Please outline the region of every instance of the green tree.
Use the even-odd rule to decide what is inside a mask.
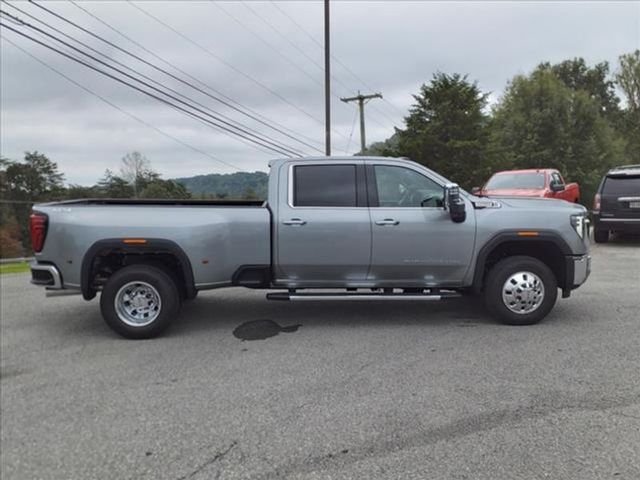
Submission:
[[[244,191],[242,197],[243,199],[250,200],[257,200],[258,198],[257,194],[253,188],[249,187],[247,187]]]
[[[14,217],[10,217],[6,219],[6,221],[0,228],[0,258],[14,258],[24,256],[26,250],[22,242],[22,236],[23,232],[21,227]]]
[[[25,152],[23,162],[15,161],[0,157],[0,196],[2,203],[0,210],[0,226],[4,226],[10,223],[14,218],[21,230],[20,234],[12,235],[11,238],[21,239],[24,247],[28,249],[28,221],[32,204],[37,202],[55,200],[64,197],[63,174],[58,171],[58,166],[45,155],[35,152]],[[10,237],[6,234],[2,236],[6,239]]]
[[[620,56],[619,59],[619,67],[615,75],[616,82],[626,97],[626,109],[623,110],[620,125],[620,129],[626,140],[625,159],[625,163],[640,163],[640,50],[635,50],[634,52]]]
[[[477,183],[477,177],[486,169],[487,118],[483,111],[487,103],[487,94],[481,92],[476,83],[470,83],[465,75],[436,73],[429,84],[423,84],[418,95],[414,95],[415,102],[405,120],[406,129],[397,129],[395,137],[387,143],[388,150],[382,149],[384,154],[408,157],[436,171],[467,188]]]
[[[181,184],[172,180],[164,180],[159,178],[149,182],[148,182],[140,194],[140,198],[165,199],[187,199],[191,198],[191,195],[185,187]]]
[[[65,198],[68,199],[94,198],[103,197],[102,192],[98,185],[91,186],[87,186],[71,184],[66,187],[64,194]]]
[[[97,185],[98,190],[101,192],[101,196],[109,198],[132,198],[134,195],[134,189],[127,181],[113,174],[112,170],[106,169],[103,177],[99,181]]]
[[[150,160],[139,152],[135,151],[125,155],[122,159],[122,164],[120,170],[120,177],[130,184],[133,188],[135,198],[142,192],[149,183],[159,178],[159,174],[152,169]]]
[[[576,58],[553,65],[547,62],[540,65],[537,69],[551,71],[564,85],[573,90],[578,91],[583,91],[599,105],[600,111],[606,117],[613,119],[619,110],[619,100],[615,93],[615,84],[609,77],[609,65],[607,61],[596,64],[592,67],[588,66],[583,58]]]
[[[629,110],[634,111],[640,110],[640,50],[636,50],[632,53],[626,54],[619,56],[619,68],[615,76],[617,83],[625,94]]]
[[[507,168],[558,168],[567,179],[581,182],[583,201],[590,202],[601,175],[612,165],[620,161],[623,143],[603,115],[600,103],[586,92],[569,88],[550,69],[538,68],[529,76],[517,76],[508,85],[504,95],[493,111],[492,134],[490,153],[494,169]]]
[[[4,158],[0,160],[0,167],[2,171],[2,193],[8,195],[12,200],[35,201],[47,200],[62,193],[64,175],[58,171],[58,166],[45,155],[36,152],[25,152],[24,162],[12,161]]]

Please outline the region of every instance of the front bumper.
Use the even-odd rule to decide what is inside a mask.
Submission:
[[[49,290],[59,290],[64,288],[63,286],[62,277],[59,271],[55,265],[35,262],[30,263],[32,277],[31,282],[33,285],[44,286]]]
[[[589,276],[591,271],[591,256],[588,254],[582,256],[573,258],[573,283],[572,288],[577,288],[585,282]]]

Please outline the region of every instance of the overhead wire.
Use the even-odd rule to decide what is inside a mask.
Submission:
[[[30,57],[35,61],[62,77],[71,83],[115,109],[149,128],[181,145],[205,156],[215,161],[237,170],[244,171],[248,171],[243,168],[215,156],[201,149],[181,140],[153,125],[143,119],[119,106],[86,86],[75,80],[17,44],[4,36],[1,38]]]
[[[152,78],[134,69],[123,63],[116,60],[85,43],[73,37],[24,11],[12,5],[8,4],[25,15],[61,35],[79,44],[93,52],[122,67],[133,73],[138,75],[145,79],[154,83],[162,88],[165,88],[188,101],[192,102],[201,107],[208,110],[213,113],[218,115],[230,122],[237,123],[236,121],[225,115],[215,111],[197,101],[192,99]],[[255,130],[245,126],[245,128],[258,137],[263,136],[272,141],[274,141],[274,139],[260,133]],[[301,153],[295,149],[296,154],[300,154]],[[294,149],[288,148],[289,151],[294,151]]]
[[[322,142],[295,131],[265,116],[223,93],[219,90],[206,83],[157,54],[139,42],[124,33],[82,6],[73,0],[67,0],[77,8],[118,35],[147,53],[167,66],[179,72],[193,81],[223,98],[226,102],[201,90],[187,82],[181,81],[197,91],[225,105],[283,135],[317,151],[322,151],[315,147],[298,139],[302,138],[317,145],[323,146]],[[162,72],[168,75],[167,71],[162,70]]]
[[[266,25],[293,48],[297,51],[314,65],[322,71],[324,71],[324,66],[319,63],[293,42],[270,22],[263,16],[262,16],[251,7],[246,1],[240,0],[240,3],[262,22]],[[354,92],[354,90],[332,74],[330,76],[333,81],[343,87],[350,94]]]
[[[211,50],[203,46],[159,18],[137,5],[127,0],[127,2],[147,16],[171,31],[210,56],[215,59],[262,88],[297,110],[301,113],[315,121],[323,125],[324,122],[305,110],[289,101],[283,96],[250,75],[239,69],[216,54]]]
[[[81,31],[131,57],[178,81],[195,89],[205,95],[218,101],[220,100],[203,90],[181,78],[136,55],[114,43],[100,36],[63,16],[32,0],[29,0],[30,3],[57,18],[73,26]],[[303,142],[300,140],[290,136],[300,143],[302,143],[318,151],[318,149]]]
[[[217,2],[214,0],[209,0],[210,3],[216,7],[244,29],[258,39],[290,64],[295,66],[295,68],[302,72],[313,81],[320,86],[324,86],[323,82],[316,79],[310,75],[303,69],[285,55],[277,48],[271,44],[259,34],[246,25],[236,17],[225,9]],[[332,128],[332,132],[335,133],[345,139],[347,139],[346,135]],[[340,100],[340,96],[333,91],[331,91],[331,95]],[[132,3],[132,0],[126,0],[127,2]]]
[[[156,92],[182,104],[195,111],[208,117],[213,120],[204,119],[208,123],[227,133],[234,135],[261,146],[276,153],[283,154],[287,156],[301,156],[301,154],[266,139],[260,137],[252,133],[244,127],[238,126],[214,114],[208,112],[183,100],[132,75],[79,49],[32,24],[22,21],[23,25],[52,39],[104,66],[113,70],[124,76],[145,86]],[[192,116],[201,119],[202,117],[191,112],[181,109]],[[76,58],[66,55],[76,61],[79,61]],[[1,12],[5,15],[11,15],[5,12]],[[138,90],[148,94],[148,92],[143,90]],[[164,88],[171,91],[172,89],[165,87]],[[6,27],[11,30],[15,30],[10,27]],[[18,17],[13,17],[15,21]],[[125,83],[130,86],[131,84]]]
[[[213,121],[188,110],[148,91],[107,72],[52,46],[20,31],[0,22],[1,26],[61,55],[118,82],[180,111],[191,117],[199,120],[203,123],[215,129],[230,131],[229,129],[216,123]],[[262,144],[255,140],[244,137],[236,132],[231,132],[236,136],[241,137],[263,147],[271,150],[272,147]],[[161,94],[166,95],[166,93]]]
[[[325,47],[318,40],[283,9],[274,0],[270,0],[271,4],[284,16],[287,18],[317,46],[323,49]],[[334,55],[330,53],[330,58],[339,65],[353,77],[356,81],[360,83],[366,88],[371,91],[376,91],[370,86],[350,68]],[[400,115],[404,116],[405,114],[403,111],[383,96],[383,101]]]
[[[352,122],[351,128],[347,145],[346,149],[346,153],[349,154],[350,147],[353,135],[355,130],[355,126],[358,113],[358,109],[354,109],[354,114]]]

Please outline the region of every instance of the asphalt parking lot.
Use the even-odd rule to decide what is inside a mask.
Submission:
[[[436,304],[410,303],[282,303],[265,301],[263,292],[240,289],[206,292],[184,306],[181,317],[165,337],[144,341],[127,341],[113,334],[101,320],[97,301],[86,302],[77,296],[45,299],[43,291],[28,284],[28,275],[6,275],[1,278],[1,479],[210,479],[215,478],[512,479],[640,479],[640,240],[619,239],[609,244],[593,246],[593,276],[570,299],[560,300],[546,321],[533,327],[512,327],[495,324],[475,301],[465,299]],[[270,320],[283,327],[301,325],[263,340],[243,341],[234,336],[237,327],[254,320]]]

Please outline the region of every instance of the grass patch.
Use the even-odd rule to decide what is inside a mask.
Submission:
[[[25,262],[17,262],[19,263],[0,264],[0,274],[24,273],[29,271],[29,263]]]

